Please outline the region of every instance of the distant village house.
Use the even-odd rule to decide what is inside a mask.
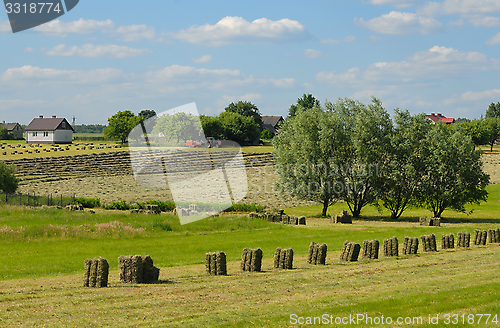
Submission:
[[[22,126],[18,123],[6,123],[4,120],[1,124],[0,122],[0,126],[7,129],[7,131],[13,135],[14,139],[22,139],[23,137],[23,130]]]
[[[436,121],[441,121],[446,124],[452,124],[456,121],[455,120],[454,118],[447,118],[440,113],[437,114],[433,113],[429,115],[425,115],[434,123],[438,122]]]
[[[281,122],[285,121],[284,120],[282,116],[262,116],[263,128],[267,129],[270,133],[275,134],[279,131]]]
[[[34,118],[26,128],[26,143],[43,143],[66,144],[72,143],[72,139],[74,130],[65,118],[57,118],[55,115],[50,118],[44,118],[42,115],[38,118]]]

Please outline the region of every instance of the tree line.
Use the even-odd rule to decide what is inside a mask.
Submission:
[[[335,103],[327,102],[322,106],[316,103],[308,109],[299,106],[292,115],[285,121],[273,142],[275,150],[274,159],[279,179],[277,186],[281,192],[300,198],[320,202],[323,206],[322,214],[326,215],[328,206],[340,200],[346,203],[354,217],[360,217],[362,208],[369,204],[386,207],[390,212],[392,219],[398,219],[405,210],[413,206],[427,207],[435,217],[440,217],[446,208],[465,212],[465,205],[486,200],[487,194],[485,188],[489,181],[489,176],[483,172],[480,156],[471,137],[458,129],[452,129],[440,122],[432,124],[425,114],[412,115],[406,110],[395,109],[393,121],[380,101],[374,97],[369,105],[345,97]]]

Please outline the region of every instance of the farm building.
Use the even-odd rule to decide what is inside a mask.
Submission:
[[[67,144],[72,143],[72,136],[74,131],[65,118],[56,118],[56,116],[52,116],[51,118],[45,118],[42,115],[38,118],[34,118],[26,128],[26,143],[44,143]]]
[[[262,116],[263,128],[267,129],[270,133],[274,134],[278,132],[280,127],[279,126],[284,120],[282,116]]]
[[[0,122],[0,127],[3,127],[7,129],[9,131],[8,132],[12,133],[15,139],[22,139],[23,137],[23,130],[22,126],[18,123],[6,123],[4,120],[1,124]]]
[[[429,119],[434,123],[435,123],[440,120],[444,123],[447,124],[453,124],[455,120],[453,119],[455,118],[447,118],[443,115],[440,113],[437,114],[433,113],[429,115],[426,115],[428,119]]]

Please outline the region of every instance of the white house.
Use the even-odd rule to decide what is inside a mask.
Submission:
[[[43,143],[66,144],[72,143],[72,135],[74,131],[65,118],[56,118],[56,116],[52,116],[52,118],[44,118],[42,115],[38,118],[34,118],[26,128],[26,143]]]

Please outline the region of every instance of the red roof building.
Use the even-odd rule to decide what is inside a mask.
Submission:
[[[437,114],[433,113],[431,114],[426,116],[435,123],[440,120],[444,123],[447,124],[453,124],[455,120],[454,118],[447,118],[443,115],[440,113]]]

